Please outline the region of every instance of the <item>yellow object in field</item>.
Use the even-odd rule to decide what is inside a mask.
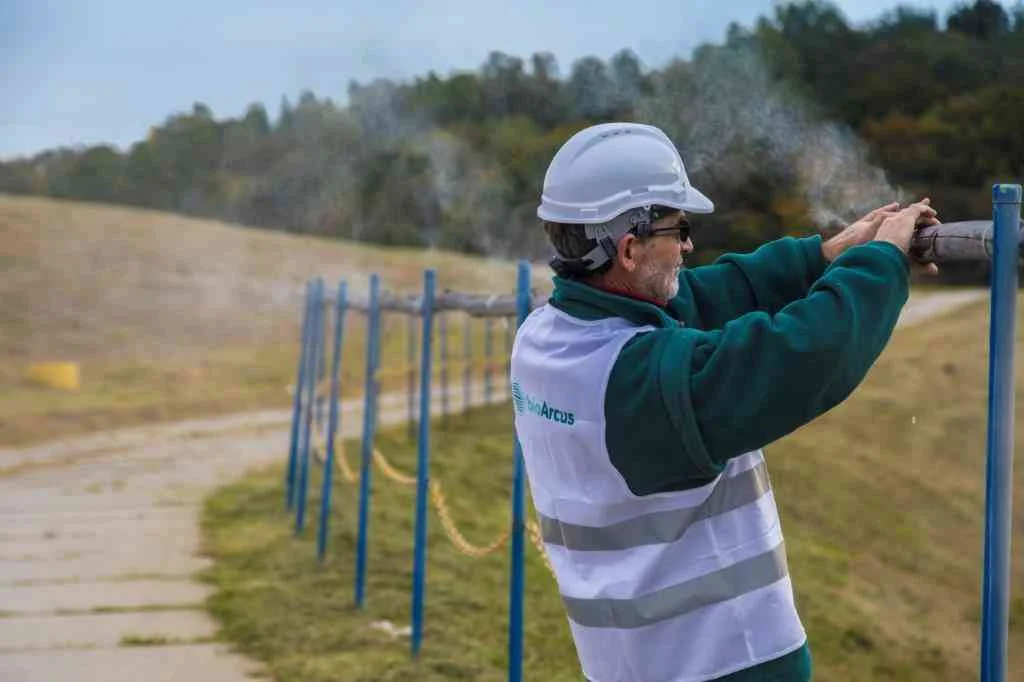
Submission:
[[[29,380],[54,388],[70,391],[77,391],[80,387],[80,372],[78,363],[58,362],[60,363],[40,363],[29,366],[26,375]]]

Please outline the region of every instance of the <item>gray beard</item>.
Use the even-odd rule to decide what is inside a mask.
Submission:
[[[668,300],[674,298],[678,293],[679,286],[678,279],[678,274],[674,268],[670,271],[659,270],[651,260],[644,261],[638,270],[639,288],[644,294],[653,298]]]

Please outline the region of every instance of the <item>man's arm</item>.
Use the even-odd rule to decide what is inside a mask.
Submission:
[[[692,486],[717,474],[730,458],[764,446],[806,424],[844,400],[863,379],[887,343],[909,293],[909,263],[897,247],[879,242],[850,250],[835,261],[804,297],[775,313],[753,312],[731,321],[718,330],[665,329],[640,335],[623,350],[610,375],[606,408],[608,454],[636,495]]]
[[[785,237],[768,243],[749,254],[727,254],[712,264],[682,271],[679,277],[680,287],[678,296],[671,303],[680,308],[684,318],[688,323],[703,329],[719,329],[729,321],[748,313],[757,311],[773,314],[791,302],[805,296],[813,283],[821,276],[828,264],[822,249],[822,240],[819,235],[800,239]]]
[[[785,238],[771,242],[749,255],[726,255],[715,264],[680,273],[680,296],[674,304],[682,306],[685,319],[694,321],[699,328],[718,329],[735,317],[755,311],[773,314],[804,295],[828,265],[850,248],[873,241],[883,220],[897,215],[898,203],[891,203],[869,212],[826,241],[817,236],[797,240]]]

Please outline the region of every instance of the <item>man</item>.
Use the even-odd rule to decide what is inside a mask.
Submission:
[[[619,123],[589,127],[569,139],[550,163],[538,212],[556,252],[554,290],[548,304],[534,311],[517,332],[511,361],[516,433],[521,443],[531,491],[584,674],[593,682],[696,682],[705,680],[803,682],[811,677],[811,660],[804,630],[794,604],[779,519],[761,448],[807,423],[844,400],[861,381],[889,339],[909,292],[907,248],[916,227],[939,222],[927,199],[898,211],[897,203],[879,208],[824,243],[820,236],[778,239],[747,255],[726,255],[711,265],[683,271],[683,257],[693,250],[686,214],[713,212],[713,203],[690,184],[678,151],[663,132],[651,126]]]

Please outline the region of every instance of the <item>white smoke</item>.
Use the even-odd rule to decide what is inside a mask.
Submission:
[[[769,167],[791,179],[808,203],[812,219],[822,227],[848,222],[866,211],[894,200],[904,202],[907,194],[891,184],[882,170],[869,163],[866,145],[847,126],[826,120],[809,101],[773,76],[762,54],[752,46],[727,46],[700,50],[691,63],[673,62],[659,74],[654,95],[642,101],[638,112],[642,120],[663,128],[678,143],[690,176],[706,173],[737,187],[748,177]]]

